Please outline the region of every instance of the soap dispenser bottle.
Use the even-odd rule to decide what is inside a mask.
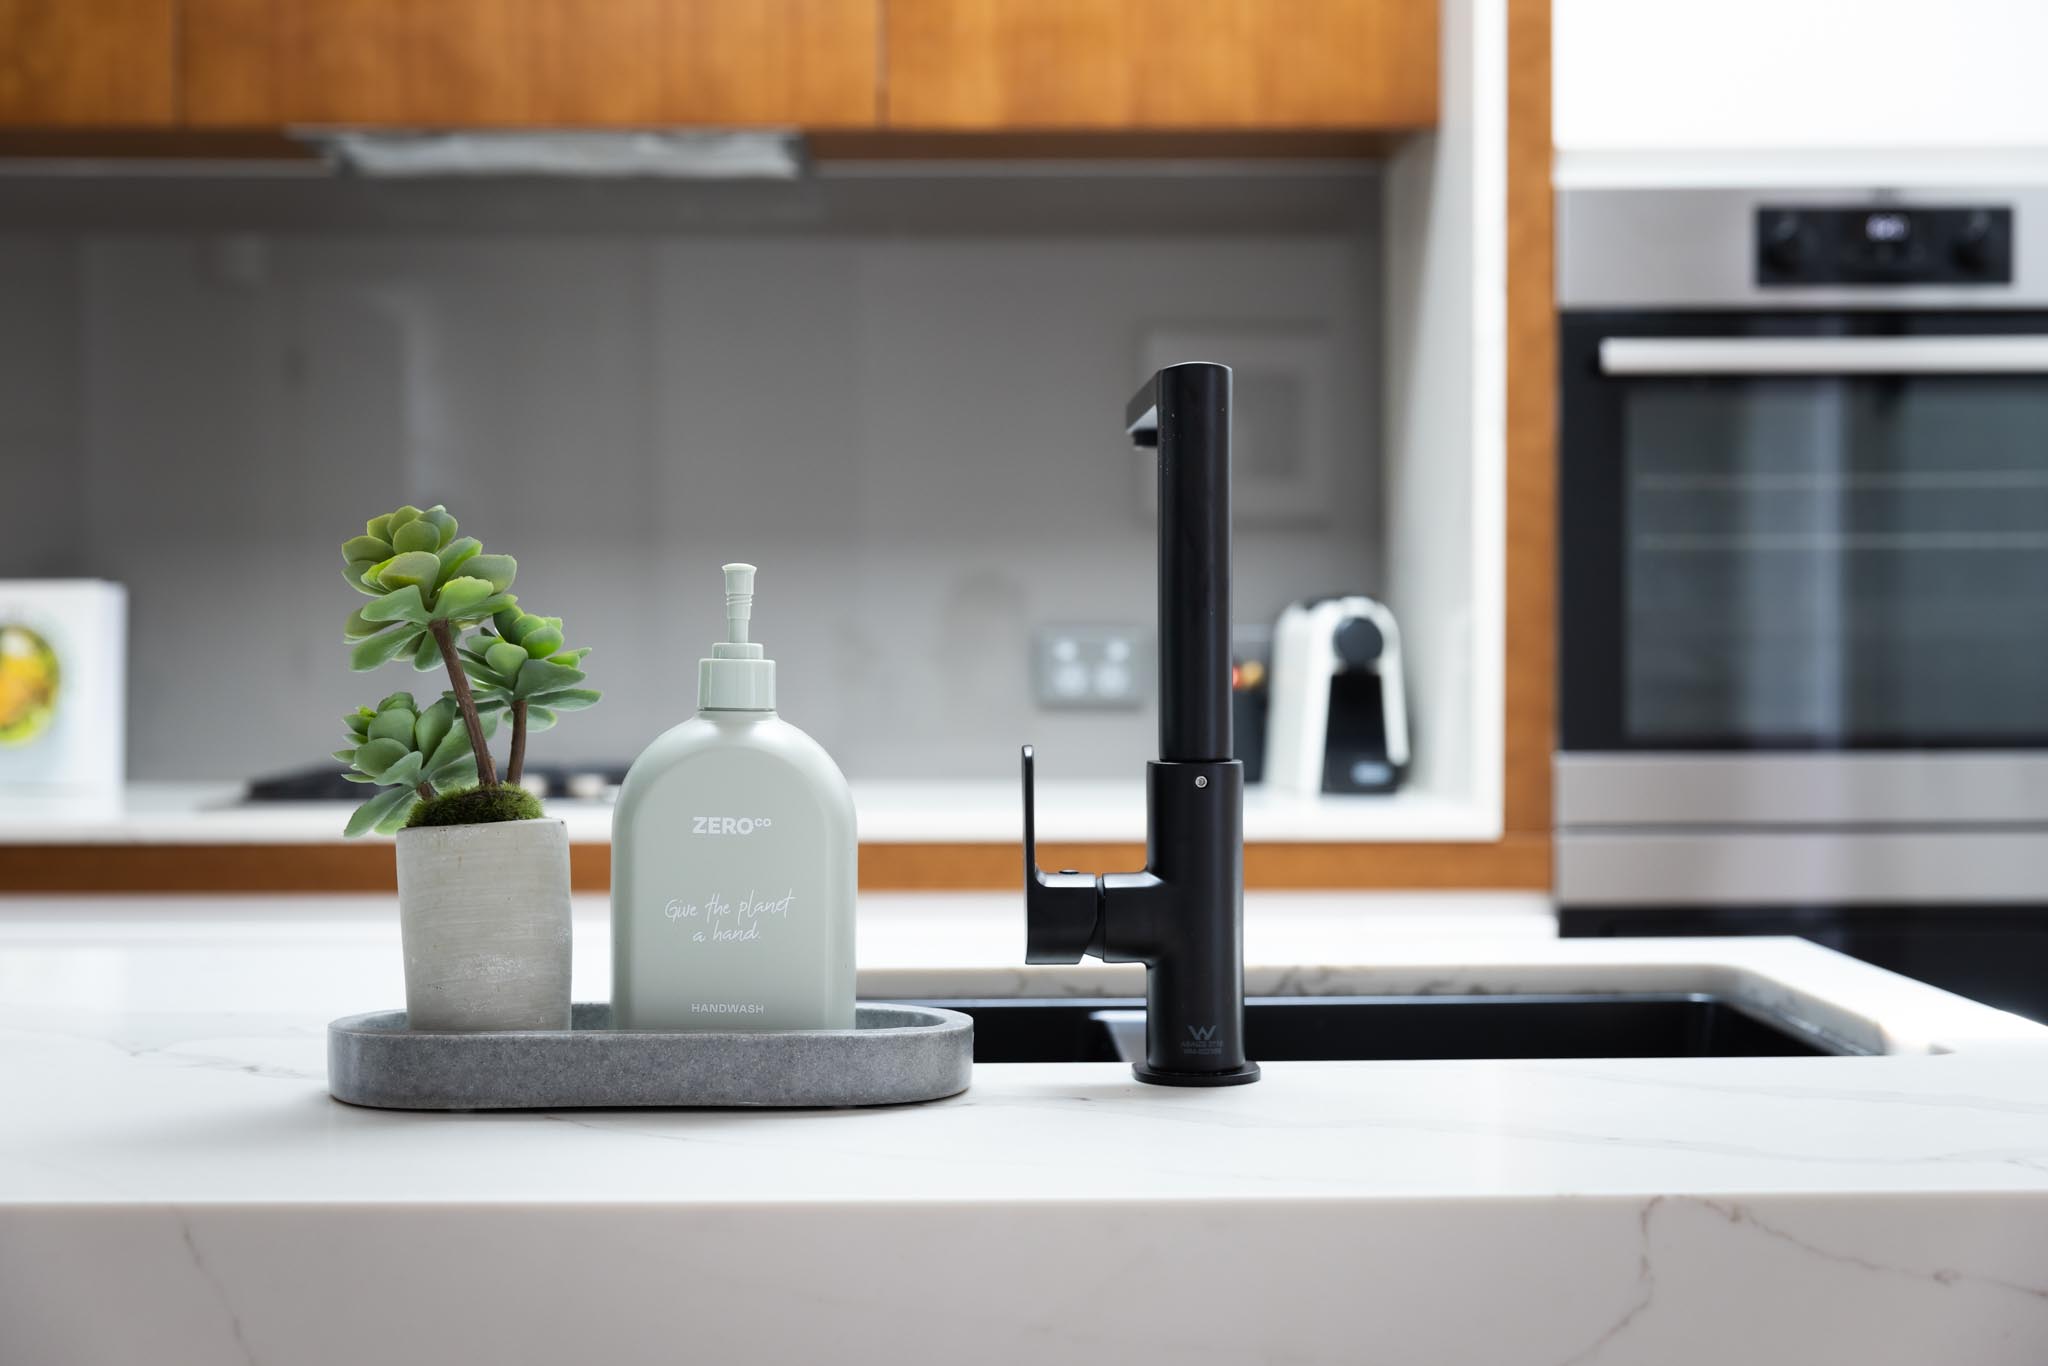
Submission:
[[[727,635],[700,664],[697,714],[658,737],[632,765],[621,787],[612,822],[613,1026],[630,1030],[761,1031],[852,1028],[855,990],[854,939],[857,848],[854,806],[846,780],[823,747],[776,714],[775,664],[749,636],[755,566],[724,565]]]

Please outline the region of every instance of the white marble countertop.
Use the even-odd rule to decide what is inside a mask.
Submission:
[[[106,801],[0,800],[0,844],[188,844],[340,842],[351,806],[337,802],[243,804],[241,783],[139,783]],[[1247,840],[1315,842],[1480,840],[1498,837],[1498,815],[1412,789],[1383,795],[1301,797],[1254,787],[1247,790],[1244,813]],[[1015,780],[872,780],[853,783],[863,843],[1014,842],[1021,838],[1021,794]],[[1145,796],[1141,780],[1125,781],[1046,780],[1038,784],[1039,838],[1050,841],[1138,842],[1145,839]],[[607,801],[549,798],[546,810],[566,821],[572,842],[602,844],[610,839],[611,807]]]
[[[1792,940],[1556,941],[1540,897],[1456,895],[1265,896],[1247,902],[1250,991],[1706,990],[1786,1007],[1891,1056],[1520,1062],[1270,1063],[1259,1085],[1208,1092],[1142,1087],[1115,1065],[979,1065],[967,1094],[927,1106],[874,1111],[407,1114],[350,1109],[324,1095],[323,1024],[332,1016],[399,1003],[392,908],[375,898],[250,902],[0,900],[0,1362],[676,1360],[761,1361],[1193,1361],[2029,1363],[2048,1360],[2048,1031]],[[1124,967],[1024,968],[1014,898],[909,894],[862,900],[860,945],[864,994],[1117,993],[1136,986]],[[578,996],[601,995],[607,963],[601,901],[578,906]]]

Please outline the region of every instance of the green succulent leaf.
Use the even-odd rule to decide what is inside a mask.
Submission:
[[[331,752],[333,758],[346,765],[352,763],[356,752],[356,747],[350,747]]]
[[[518,643],[533,658],[543,660],[560,650],[563,645],[563,633],[558,626],[544,624],[541,628],[527,633]]]
[[[438,582],[445,583],[466,562],[481,552],[481,543],[473,537],[463,537],[444,546],[436,553],[441,566]]]
[[[391,788],[369,799],[353,813],[344,831],[345,837],[356,838],[378,828],[396,812],[402,816],[409,814],[413,802],[417,801],[417,795],[411,788]]]
[[[439,529],[430,521],[420,519],[408,523],[396,529],[392,538],[393,549],[400,553],[421,552],[434,553],[440,548]]]
[[[591,647],[581,647],[573,649],[563,650],[547,656],[550,662],[570,667],[575,667],[590,653]]]
[[[368,741],[358,749],[353,762],[358,770],[382,781],[387,770],[411,753],[409,743],[391,738],[380,738]]]
[[[426,757],[425,766],[428,771],[434,771],[453,761],[467,757],[473,761],[467,729],[458,719]],[[493,739],[498,729],[499,717],[480,705],[479,709],[482,734],[487,745]]]
[[[528,698],[544,692],[550,692],[570,687],[583,681],[586,676],[582,671],[553,663],[546,660],[529,658],[520,668],[513,692],[514,698]]]
[[[442,736],[431,750],[426,752],[425,767],[430,773],[436,773],[449,764],[466,759],[474,761],[465,727],[457,725]]]
[[[506,592],[515,580],[517,565],[513,556],[496,554],[480,554],[471,558],[464,566],[464,573],[487,580],[496,594]]]
[[[352,651],[350,659],[352,670],[361,671],[372,669],[396,657],[411,646],[416,638],[414,632],[401,628],[383,632],[359,642]]]
[[[415,751],[410,751],[379,775],[377,781],[382,785],[415,788],[425,767],[425,756]]]
[[[479,780],[474,756],[465,751],[440,767],[430,768],[427,773],[427,780],[443,791],[476,786]]]
[[[527,636],[547,626],[547,619],[524,611],[510,613],[510,620],[501,622],[494,617],[494,624],[499,624],[501,636],[515,643],[523,644]]]
[[[528,660],[527,652],[518,645],[510,642],[500,641],[489,646],[484,652],[486,665],[508,685],[518,678],[521,668]]]
[[[359,772],[349,771],[341,774],[341,778],[345,781],[358,784],[375,784],[377,780]]]
[[[463,624],[468,625],[517,602],[516,595],[508,593],[497,593],[465,611]]]
[[[413,652],[412,663],[417,672],[427,673],[441,667],[443,661],[439,649],[438,643],[430,632],[421,632]]]
[[[375,715],[370,709],[362,708],[344,715],[343,720],[346,727],[360,739],[367,736],[369,720]]]
[[[490,581],[469,575],[450,578],[440,589],[435,602],[434,619],[456,619],[471,621],[479,619],[478,606],[492,598],[496,591]],[[472,566],[485,557],[478,556],[469,561]]]
[[[385,739],[394,740],[411,747],[417,718],[411,710],[396,707],[380,711],[370,724],[369,735],[372,742]]]
[[[375,826],[376,833],[384,835],[394,835],[408,825],[412,811],[418,803],[415,801],[410,803],[402,803]]]
[[[553,727],[557,719],[556,714],[550,708],[539,706],[528,706],[528,731],[535,733],[547,730]]]
[[[391,557],[396,551],[391,543],[375,535],[365,535],[352,538],[343,543],[342,550],[344,560],[349,562],[362,561],[380,562]]]
[[[391,532],[391,514],[384,514],[366,521],[365,534],[371,537],[388,543]]]
[[[432,551],[414,550],[399,553],[377,565],[371,573],[365,576],[365,581],[375,583],[388,593],[409,586],[422,585],[431,586],[439,575],[439,559]]]
[[[400,527],[419,518],[422,514],[422,510],[411,505],[403,505],[388,516],[386,539],[394,537]]]
[[[459,713],[453,697],[444,696],[419,713],[414,732],[415,747],[424,754],[432,755],[439,744],[452,731]]]
[[[348,562],[344,568],[344,577],[357,591],[372,596],[380,596],[383,590],[370,584],[367,579],[367,574],[377,566],[378,561],[363,560]]]
[[[532,704],[541,705],[556,711],[571,711],[585,709],[601,700],[601,693],[596,690],[570,688],[539,694],[531,699]]]
[[[525,614],[515,607],[508,607],[497,612],[492,619],[492,625],[500,637],[510,640],[514,638],[512,633],[520,620]]]
[[[435,527],[437,534],[436,549],[448,546],[455,538],[458,528],[457,520],[446,509],[444,505],[437,504],[422,514],[422,521],[429,523]]]
[[[420,709],[413,694],[408,690],[395,691],[379,701],[375,710],[381,712],[394,708],[398,708],[417,713]]]
[[[362,611],[358,610],[350,615],[344,627],[344,639],[350,642],[359,641],[377,633],[385,628],[389,623],[365,617]]]
[[[417,584],[409,584],[393,591],[361,609],[357,615],[370,622],[408,621],[417,624],[425,624],[431,617],[424,603],[421,587]]]

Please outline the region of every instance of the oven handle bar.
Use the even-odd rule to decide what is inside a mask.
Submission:
[[[1619,376],[1926,374],[2048,374],[2048,335],[1880,337],[1610,337],[1599,342],[1599,366],[1602,374]]]

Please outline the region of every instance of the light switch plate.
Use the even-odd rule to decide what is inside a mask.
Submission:
[[[1032,653],[1034,690],[1039,706],[1051,709],[1136,709],[1143,703],[1146,673],[1142,657],[1143,637],[1139,627],[1089,624],[1041,627],[1035,634]]]

